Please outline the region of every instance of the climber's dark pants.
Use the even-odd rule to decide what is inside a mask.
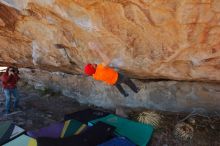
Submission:
[[[135,84],[131,81],[132,80],[127,77],[119,73],[118,75],[118,79],[115,85],[120,92],[122,94],[126,97],[127,95],[128,97],[128,95],[122,87],[121,84],[123,83],[130,87],[135,93],[138,93],[139,89],[140,88],[137,88]]]

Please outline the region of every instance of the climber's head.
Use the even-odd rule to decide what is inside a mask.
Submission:
[[[87,64],[84,69],[84,73],[89,76],[91,76],[95,73],[97,65],[98,64]]]

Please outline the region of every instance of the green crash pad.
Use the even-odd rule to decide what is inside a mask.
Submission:
[[[12,128],[10,128],[12,122],[10,121],[3,121],[5,122],[1,122],[0,125],[0,139],[4,137],[7,133],[9,129],[11,129],[10,132],[11,130],[10,134],[12,132]]]
[[[10,121],[4,121],[0,122],[0,145],[1,145],[9,141],[10,141],[16,137],[24,133],[25,131],[25,130],[17,126]]]
[[[154,128],[150,125],[137,122],[133,121],[123,118],[117,116],[112,114],[109,115],[105,117],[94,120],[89,122],[88,125],[91,126],[96,123],[100,121],[101,121],[110,125],[116,127],[115,134],[119,136],[123,136],[127,138],[134,143],[139,146],[146,146],[148,143],[152,135],[153,129]]]
[[[13,140],[9,142],[2,146],[37,146],[37,144],[36,140],[30,137],[25,135],[22,135]]]
[[[64,126],[64,127],[61,134],[61,138],[66,137],[67,137],[79,134],[80,132],[84,130],[87,126],[87,125],[80,122],[76,120],[72,119],[72,120],[65,121]]]

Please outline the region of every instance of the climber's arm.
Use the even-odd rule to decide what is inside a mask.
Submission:
[[[111,61],[108,56],[104,53],[103,53],[99,44],[94,42],[89,42],[88,44],[90,48],[97,52],[100,57],[101,57],[102,61],[102,65],[105,66],[110,66],[108,65],[112,62]]]

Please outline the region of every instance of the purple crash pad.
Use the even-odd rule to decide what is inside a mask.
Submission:
[[[54,138],[59,138],[61,134],[64,124],[65,123],[55,123],[53,124],[52,124],[47,127],[45,127],[35,131],[29,131],[28,130],[27,135],[33,138],[43,137]]]

